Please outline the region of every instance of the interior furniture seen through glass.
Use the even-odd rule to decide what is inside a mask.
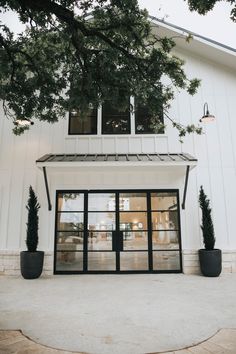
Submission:
[[[56,227],[55,234],[55,273],[108,272],[180,272],[182,268],[181,261],[181,253],[178,190],[160,191],[57,191],[57,198]]]

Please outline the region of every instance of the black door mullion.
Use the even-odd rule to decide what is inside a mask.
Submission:
[[[120,241],[119,243],[120,231],[120,223],[119,206],[119,192],[116,192],[116,201],[115,205],[116,211],[116,228],[115,233],[116,243],[115,241],[116,247],[116,271],[120,271],[120,252],[119,247]]]
[[[152,271],[153,269],[153,261],[152,244],[152,223],[151,206],[151,193],[149,192],[147,192],[147,208],[148,226],[148,255],[149,271]]]
[[[83,267],[85,273],[88,269],[88,192],[85,192],[84,195],[84,244],[83,261]]]

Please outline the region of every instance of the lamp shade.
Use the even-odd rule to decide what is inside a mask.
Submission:
[[[208,105],[206,102],[204,105],[203,111],[203,115],[199,121],[202,123],[204,123],[211,122],[215,120],[215,116],[209,113]]]

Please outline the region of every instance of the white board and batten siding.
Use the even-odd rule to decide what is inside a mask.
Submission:
[[[216,246],[228,252],[236,250],[235,210],[236,192],[236,121],[235,117],[236,107],[236,76],[234,71],[228,67],[215,62],[193,53],[178,48],[177,52],[186,62],[185,66],[188,77],[197,77],[201,79],[201,85],[197,94],[192,97],[185,92],[176,92],[176,97],[172,104],[169,115],[182,124],[198,124],[199,120],[203,113],[203,103],[208,102],[210,112],[216,116],[216,121],[204,126],[204,134],[200,136],[192,135],[186,137],[183,144],[179,143],[177,131],[171,127],[170,122],[166,121],[167,128],[164,135],[114,135],[78,136],[68,135],[68,117],[53,125],[37,121],[23,136],[17,137],[12,134],[12,122],[5,118],[2,109],[0,123],[0,258],[2,252],[14,252],[25,248],[26,210],[25,205],[27,201],[29,184],[33,186],[38,194],[41,206],[40,213],[40,248],[53,253],[55,218],[55,190],[60,189],[123,189],[179,188],[182,199],[184,180],[184,171],[176,169],[122,168],[86,168],[62,170],[48,169],[49,183],[53,210],[49,212],[47,208],[47,201],[42,171],[37,168],[35,163],[36,159],[47,153],[77,153],[81,154],[128,153],[173,153],[186,152],[198,158],[198,165],[190,173],[186,204],[186,209],[181,211],[182,245],[184,252],[195,251],[201,247],[200,216],[198,204],[198,190],[202,184],[211,201],[216,237]]]

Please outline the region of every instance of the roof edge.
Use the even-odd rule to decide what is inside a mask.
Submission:
[[[188,33],[192,35],[193,36],[208,42],[211,44],[215,45],[222,48],[232,52],[235,53],[236,53],[236,49],[209,38],[201,35],[182,27],[175,25],[164,20],[151,15],[147,16],[152,20],[156,21],[157,22],[168,26],[176,30]]]

